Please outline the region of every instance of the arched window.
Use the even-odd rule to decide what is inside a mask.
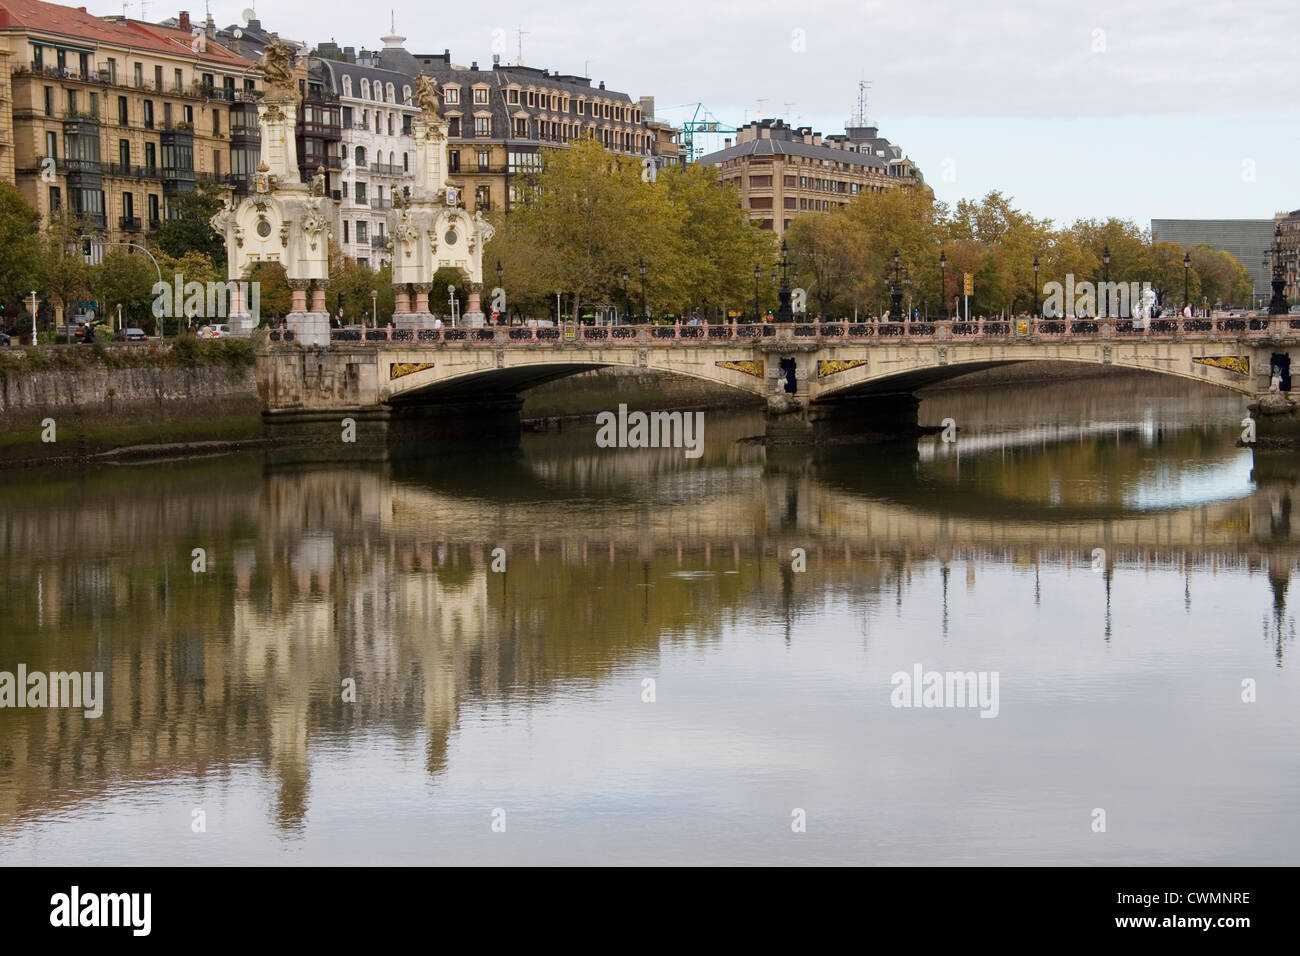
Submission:
[[[352,78],[349,76],[344,76],[342,80],[343,95],[350,97],[352,96]]]
[[[360,145],[355,148],[355,163],[357,167],[364,167],[366,164],[366,149]]]
[[[403,105],[409,105],[411,101],[412,91],[410,85],[403,85]]]
[[[386,87],[386,99],[390,102],[395,102],[395,87],[393,83],[389,82]]]
[[[370,91],[369,80],[365,78],[361,78],[361,94],[362,98],[370,98]]]

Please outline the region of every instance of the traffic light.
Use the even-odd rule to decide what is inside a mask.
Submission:
[[[964,273],[964,294],[969,295],[973,294],[973,278],[971,273]]]

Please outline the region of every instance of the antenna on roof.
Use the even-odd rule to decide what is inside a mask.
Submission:
[[[517,27],[517,55],[516,66],[524,66],[524,60],[522,52],[523,37],[529,32],[523,30],[519,27]]]
[[[147,0],[140,0],[140,16],[142,21],[144,21],[146,17],[145,13],[147,4]]]
[[[864,79],[859,81],[856,114],[850,122],[850,126],[865,127],[869,125],[868,118],[868,92],[871,86],[871,82]]]

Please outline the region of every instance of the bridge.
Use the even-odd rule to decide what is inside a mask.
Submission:
[[[1281,390],[1290,391],[1290,348],[1300,347],[1300,319],[1282,315],[1248,318],[1176,318],[1152,320],[1142,329],[1130,320],[1107,318],[912,322],[593,326],[334,330],[327,345],[300,345],[291,329],[259,332],[257,378],[266,421],[271,425],[338,422],[342,415],[369,422],[435,417],[438,410],[455,410],[459,421],[471,410],[474,431],[518,420],[519,394],[530,387],[596,368],[619,366],[690,376],[766,399],[769,435],[822,435],[848,431],[905,434],[916,431],[916,389],[978,370],[1027,361],[1074,362],[1161,373],[1199,381],[1260,399],[1270,391],[1274,366],[1281,370]]]

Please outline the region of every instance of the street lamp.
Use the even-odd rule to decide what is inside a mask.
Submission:
[[[35,290],[30,291],[32,306],[31,312],[32,316],[32,345],[37,346],[37,331],[36,318],[37,314],[36,297],[37,294]]]
[[[1109,289],[1109,270],[1111,259],[1110,251],[1108,245],[1104,247],[1102,258],[1104,269],[1104,281]],[[1098,304],[1105,308],[1108,316],[1110,300],[1110,296],[1106,293],[1100,293],[1098,296],[1099,303]]]
[[[646,279],[647,267],[643,258],[638,259],[638,267],[641,279],[641,316],[643,321],[646,321],[648,317],[646,305]]]
[[[1034,284],[1032,300],[1031,318],[1039,318],[1039,292],[1040,288],[1039,281],[1039,277],[1040,261],[1038,255],[1035,255],[1033,260],[1034,280]]]
[[[761,273],[760,266],[755,265],[753,272],[754,280],[754,322],[761,322],[761,317],[759,311],[759,281]]]
[[[1267,314],[1274,315],[1286,315],[1289,311],[1288,303],[1285,292],[1286,284],[1286,274],[1283,254],[1281,225],[1275,227],[1274,241],[1270,251],[1272,260],[1271,281],[1272,294]]]
[[[941,305],[940,316],[941,320],[948,320],[948,312],[946,307],[947,267],[946,253],[941,249],[939,260],[942,275],[941,296]]]
[[[621,281],[625,307],[625,311],[630,317],[630,299],[627,288],[627,284],[629,279],[629,274],[626,268],[621,269]]]
[[[378,328],[377,315],[377,296],[378,294],[376,290],[372,290],[371,294],[372,302],[372,323],[376,329]]]
[[[789,266],[788,246],[784,239],[782,240],[779,266],[780,270],[780,283],[778,289],[778,306],[775,321],[782,323],[793,323],[794,317],[790,301],[790,288],[788,276]]]
[[[1191,263],[1190,254],[1186,252],[1183,260],[1184,270],[1184,310],[1190,305],[1189,293],[1189,284]]]
[[[901,261],[899,250],[895,249],[892,256],[893,270],[893,281],[891,291],[891,301],[890,318],[894,321],[902,321],[902,294],[900,277]]]

